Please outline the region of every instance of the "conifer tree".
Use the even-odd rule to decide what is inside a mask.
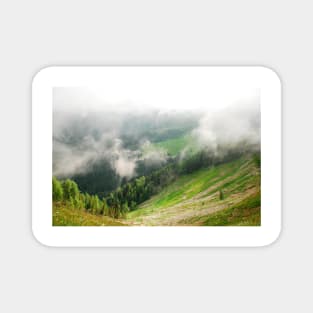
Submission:
[[[61,183],[57,179],[57,178],[53,176],[52,183],[52,187],[53,201],[62,201],[63,199],[63,191]]]

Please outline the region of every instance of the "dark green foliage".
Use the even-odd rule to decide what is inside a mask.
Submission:
[[[72,178],[79,186],[81,191],[91,194],[97,194],[101,198],[105,196],[109,192],[116,189],[120,183],[120,179],[110,164],[108,160],[101,160],[94,164],[91,164],[88,172],[83,174],[79,174],[72,177]]]
[[[62,182],[63,194],[63,200],[71,207],[80,208],[82,207],[82,203],[80,201],[80,192],[76,183],[73,181],[69,179],[66,180]]]
[[[102,201],[102,206],[101,211],[102,215],[107,215],[108,217],[108,206],[105,198],[103,198]]]
[[[171,165],[166,166],[159,170],[155,171],[149,176],[143,176],[134,179],[126,183],[114,191],[109,194],[105,199],[108,207],[108,215],[115,218],[125,215],[128,211],[136,209],[137,205],[149,199],[153,195],[159,192],[162,188],[166,186],[174,180],[177,176],[177,172],[174,164],[169,164]]]
[[[64,190],[64,195],[63,199],[66,200],[70,200],[72,197],[73,193],[75,193],[75,187],[72,186],[73,181],[69,179],[66,179],[66,180],[62,182],[63,192]],[[75,197],[75,194],[74,195]]]
[[[224,151],[221,147],[217,147],[215,154],[211,151],[205,150],[201,150],[185,159],[180,162],[179,166],[179,170],[180,174],[188,174],[193,172],[199,169],[203,168],[217,165],[233,161],[241,157],[245,152],[244,150],[239,150],[238,148],[228,149]]]
[[[97,195],[90,195],[86,193],[85,194],[81,193],[79,189],[77,184],[73,180],[67,179],[63,182],[59,181],[55,176],[52,180],[53,192],[52,196],[54,204],[61,201],[65,207],[74,208],[80,210],[85,210],[95,214],[102,214],[103,210],[103,202],[99,199]]]
[[[222,190],[219,190],[219,199],[222,200],[224,199],[224,194]]]
[[[92,195],[90,198],[90,209],[91,213],[96,214],[102,214],[103,208],[103,206],[97,195]]]
[[[53,197],[53,201],[62,201],[63,199],[63,191],[62,184],[54,177],[53,176],[52,183]]]
[[[209,165],[213,164],[213,157],[209,155],[206,151],[203,150],[199,152],[182,161],[180,166],[180,170],[182,174],[183,172],[184,174],[193,172],[199,169]]]
[[[262,167],[261,166],[261,157],[260,153],[256,153],[253,158],[255,163],[258,168]]]

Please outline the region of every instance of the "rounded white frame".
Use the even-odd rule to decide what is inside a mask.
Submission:
[[[226,246],[230,247],[239,246],[264,246],[273,243],[279,236],[281,229],[281,83],[277,74],[269,68],[258,66],[152,66],[98,66],[90,67],[78,66],[72,67],[54,66],[41,69],[33,79],[32,90],[32,227],[34,236],[42,245],[59,247],[63,246],[118,247],[201,247]],[[52,227],[52,190],[51,186],[52,170],[52,88],[58,86],[89,86],[99,85],[101,78],[107,75],[127,74],[136,75],[145,71],[154,71],[164,75],[164,71],[181,71],[184,76],[191,72],[201,79],[230,86],[261,88],[261,158],[262,162],[261,185],[261,226],[250,227],[246,226],[230,227],[198,227],[186,226],[120,227],[108,226],[68,227]]]

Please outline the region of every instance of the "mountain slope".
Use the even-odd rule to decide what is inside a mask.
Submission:
[[[116,219],[105,216],[92,214],[76,209],[65,208],[61,205],[53,207],[53,225],[58,226],[121,226],[125,225],[134,226],[237,226],[257,226],[261,224],[260,201],[260,161],[251,156],[246,156],[234,161],[209,168],[205,168],[179,177],[173,183],[166,187],[159,193],[140,205],[136,210],[127,213],[124,218]]]
[[[260,170],[252,157],[248,158],[242,158],[232,162],[207,169],[202,169],[191,174],[182,176],[176,181],[158,194],[139,206],[137,210],[128,213],[126,219],[128,224],[135,225],[247,225],[260,225]]]

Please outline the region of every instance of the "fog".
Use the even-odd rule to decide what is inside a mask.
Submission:
[[[235,148],[239,146],[243,148],[255,150],[260,150],[260,105],[256,98],[255,101],[234,103],[235,104],[227,108],[218,111],[206,113],[199,121],[198,127],[192,131],[192,136],[199,146],[210,151],[215,155],[217,155],[225,153],[227,149]]]
[[[168,156],[165,150],[154,146],[149,140],[146,135],[146,130],[151,128],[154,122],[153,129],[157,128],[161,120],[166,119],[168,115],[161,114],[161,115],[148,112],[99,112],[95,114],[82,115],[78,112],[72,113],[54,111],[53,135],[53,174],[59,177],[71,177],[74,175],[88,173],[94,164],[100,161],[105,160],[109,162],[112,167],[120,177],[132,178],[136,173],[136,166],[139,160],[148,166],[157,166],[166,163]],[[175,114],[173,118],[178,117]]]
[[[160,166],[166,163],[170,157],[164,149],[158,147],[153,143],[162,138],[169,139],[176,136],[181,131],[182,135],[189,134],[193,145],[201,149],[205,149],[217,155],[223,154],[228,149],[241,145],[253,149],[260,149],[260,98],[258,89],[235,94],[226,90],[212,92],[211,96],[206,92],[199,105],[193,101],[199,100],[199,95],[192,100],[190,93],[184,101],[182,89],[177,97],[171,93],[172,105],[164,106],[164,101],[157,105],[155,98],[163,101],[160,95],[154,98],[152,93],[149,99],[147,91],[138,103],[134,99],[139,97],[127,98],[125,94],[112,100],[112,96],[103,97],[104,91],[98,92],[83,88],[54,88],[53,117],[53,174],[61,178],[90,172],[93,165],[102,160],[106,160],[114,170],[119,177],[128,179],[136,176],[139,162],[147,166]],[[188,145],[179,155],[183,159]]]

